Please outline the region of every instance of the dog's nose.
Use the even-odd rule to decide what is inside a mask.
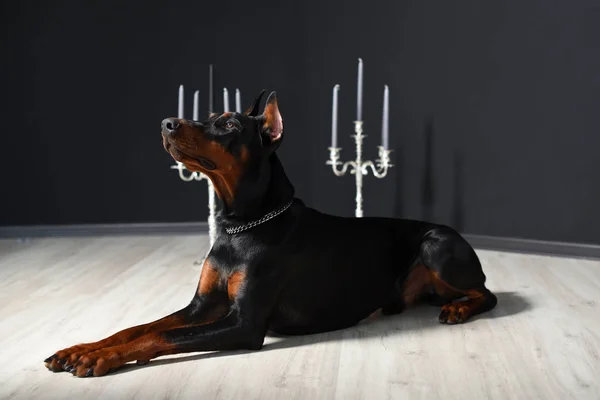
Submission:
[[[162,128],[163,132],[167,134],[171,134],[175,132],[179,126],[180,124],[178,119],[174,118],[167,118],[162,121]]]

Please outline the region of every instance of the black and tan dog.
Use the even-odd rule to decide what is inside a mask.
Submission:
[[[52,371],[68,371],[77,376],[100,376],[128,362],[136,360],[141,363],[162,355],[189,352],[241,349],[261,349],[267,330],[285,334],[308,334],[351,327],[380,308],[384,314],[398,313],[406,306],[426,298],[441,304],[440,322],[446,324],[462,323],[475,315],[491,309],[497,304],[496,298],[484,285],[486,279],[476,253],[458,233],[449,227],[412,220],[377,218],[344,218],[326,215],[305,206],[302,201],[294,197],[294,188],[289,181],[275,152],[283,140],[283,122],[274,92],[268,98],[264,112],[257,115],[262,92],[245,114],[227,113],[211,116],[202,122],[171,118],[165,119],[162,124],[163,145],[175,160],[182,162],[189,170],[202,172],[212,180],[220,202],[217,239],[204,264],[197,290],[190,304],[169,316],[148,324],[127,329],[98,342],[78,345],[58,352],[44,361]]]

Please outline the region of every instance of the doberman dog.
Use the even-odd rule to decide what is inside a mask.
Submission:
[[[78,345],[59,351],[44,361],[51,371],[67,371],[79,377],[100,376],[131,361],[142,363],[163,355],[192,352],[243,349],[260,350],[268,330],[288,335],[307,334],[343,329],[354,325],[380,309],[383,314],[397,314],[407,306],[424,300],[441,305],[440,322],[444,324],[463,323],[473,316],[492,309],[497,303],[496,297],[484,285],[486,279],[476,253],[463,237],[449,227],[421,221],[386,218],[348,218],[326,215],[308,207],[294,195],[294,188],[288,179],[276,152],[284,137],[283,122],[274,91],[268,98],[263,113],[259,115],[260,102],[264,90],[245,113],[212,114],[202,122],[167,117],[162,123],[163,146],[175,160],[183,163],[188,170],[201,172],[211,179],[219,199],[218,236],[203,265],[198,286],[191,302],[181,310],[154,322],[126,329],[98,342]]]

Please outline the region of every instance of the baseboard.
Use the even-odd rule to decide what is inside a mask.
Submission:
[[[511,238],[490,236],[469,234],[464,234],[465,239],[476,249],[484,249],[502,251],[551,255],[588,258],[600,258],[600,245],[576,243],[547,241],[536,240],[520,238]]]
[[[184,223],[150,223],[128,224],[89,224],[55,225],[17,226],[0,226],[0,238],[23,238],[73,236],[95,236],[118,235],[155,235],[178,234],[197,234],[208,233],[208,224],[205,222],[188,222]]]
[[[151,223],[129,224],[85,224],[63,225],[15,226],[0,226],[0,238],[28,238],[51,237],[86,236],[129,235],[157,235],[180,234],[201,234],[208,233],[208,224],[204,222],[191,222],[187,223]],[[600,245],[546,241],[517,238],[511,238],[469,234],[464,234],[464,236],[472,246],[478,249],[541,254],[589,258],[600,258]]]

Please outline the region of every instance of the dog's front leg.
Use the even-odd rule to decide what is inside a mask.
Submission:
[[[191,305],[166,317],[160,319],[151,323],[135,326],[118,332],[100,341],[89,343],[84,343],[63,349],[44,360],[46,367],[53,371],[71,370],[75,362],[81,355],[105,348],[121,345],[153,332],[168,330],[176,327],[188,325],[192,311]]]
[[[243,349],[259,350],[262,346],[266,332],[265,324],[256,324],[243,317],[235,308],[225,318],[209,323],[171,329],[160,332],[149,333],[127,343],[94,351],[81,356],[72,369],[72,374],[80,377],[101,376],[129,362],[137,360],[146,360],[165,355],[201,351],[209,351]]]
[[[229,305],[227,297],[221,299],[213,282],[216,278],[212,267],[205,263],[196,294],[190,304],[182,309],[170,315],[150,323],[136,326],[120,331],[102,340],[96,342],[80,344],[58,351],[44,361],[47,368],[55,372],[66,370],[71,371],[75,363],[82,355],[106,348],[122,345],[148,334],[196,324],[210,322],[222,317],[227,314]],[[141,362],[147,361],[141,358]],[[211,290],[206,290],[207,286]]]

